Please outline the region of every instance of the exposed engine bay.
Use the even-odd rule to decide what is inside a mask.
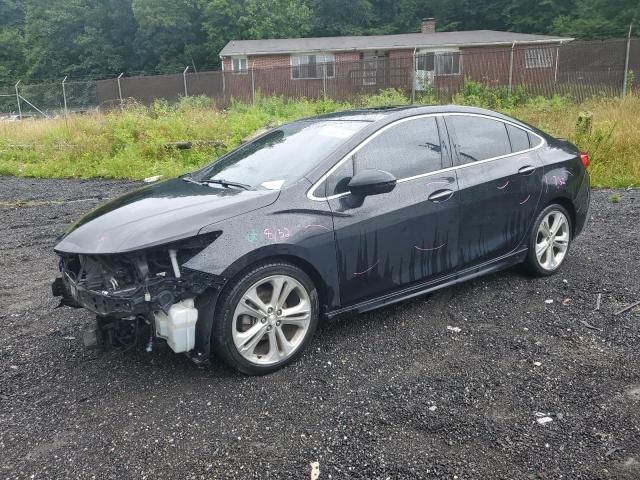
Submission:
[[[194,349],[198,316],[195,299],[208,289],[219,289],[224,282],[223,278],[181,266],[201,250],[212,239],[197,237],[177,244],[136,252],[105,255],[84,255],[61,253],[59,266],[62,276],[56,279],[52,286],[54,296],[62,297],[61,304],[89,310],[97,314],[95,345],[104,348],[114,347],[131,348],[143,338],[147,343],[147,350],[151,350],[154,337],[164,338],[175,353],[188,352]],[[85,336],[85,344],[92,346],[90,341]]]

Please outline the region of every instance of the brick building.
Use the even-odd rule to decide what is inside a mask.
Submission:
[[[432,87],[442,91],[456,91],[462,84],[465,77],[492,84],[507,85],[510,77],[514,84],[539,83],[557,75],[558,47],[573,38],[483,30],[452,32],[436,32],[434,19],[423,19],[420,33],[385,35],[229,41],[220,53],[226,91],[227,95],[241,97],[248,91],[259,91],[265,95],[280,95],[313,97],[325,92],[334,97],[356,93],[371,93],[383,88],[392,88],[426,90]]]

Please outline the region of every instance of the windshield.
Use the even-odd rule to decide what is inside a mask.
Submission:
[[[279,189],[283,186],[295,182],[301,178],[341,144],[370,122],[361,121],[300,121],[279,127],[229,153],[194,174],[193,179],[200,181],[220,180],[218,184],[233,183],[247,185],[253,188]]]

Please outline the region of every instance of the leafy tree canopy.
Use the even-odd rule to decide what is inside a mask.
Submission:
[[[525,33],[560,34],[583,39],[601,39],[626,36],[630,23],[640,24],[640,2],[636,0],[542,0],[534,5],[528,0],[0,0],[0,86],[10,87],[19,79],[28,82],[58,81],[67,74],[73,77],[99,77],[112,76],[121,72],[176,73],[188,65],[197,69],[213,68],[219,64],[218,52],[229,40],[318,36],[385,34],[418,31],[421,17],[435,16],[439,31],[486,29],[516,31]]]

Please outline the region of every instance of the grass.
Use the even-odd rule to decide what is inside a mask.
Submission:
[[[542,105],[518,106],[506,112],[539,128],[555,136],[569,139],[581,149],[589,154],[591,162],[589,169],[592,186],[597,187],[622,188],[640,185],[640,96],[634,95],[623,99],[595,99],[579,104],[567,103],[559,107]],[[576,124],[579,113],[585,110],[593,113],[593,127],[591,133],[576,133]]]
[[[258,99],[255,105],[234,103],[225,109],[216,108],[206,97],[189,97],[176,104],[156,102],[151,108],[133,104],[119,111],[41,120],[28,120],[12,123],[0,123],[0,174],[33,177],[112,178],[140,179],[157,175],[171,177],[194,169],[218,157],[258,130],[302,117],[363,106],[407,104],[409,100],[400,92],[388,89],[375,96],[364,97],[353,103],[324,100],[305,100],[289,101],[276,97]],[[461,94],[454,98],[455,103],[483,106],[501,111],[539,127],[555,136],[568,138],[590,154],[592,185],[599,187],[626,187],[640,184],[640,98],[636,95],[621,99],[595,99],[579,104],[561,96],[550,99],[532,98],[520,90],[509,96],[502,90],[470,83]],[[593,130],[589,133],[577,133],[575,126],[579,112],[585,110],[593,112]],[[167,143],[194,140],[194,148],[187,150],[167,148]],[[433,103],[432,95],[424,94],[417,101]]]

